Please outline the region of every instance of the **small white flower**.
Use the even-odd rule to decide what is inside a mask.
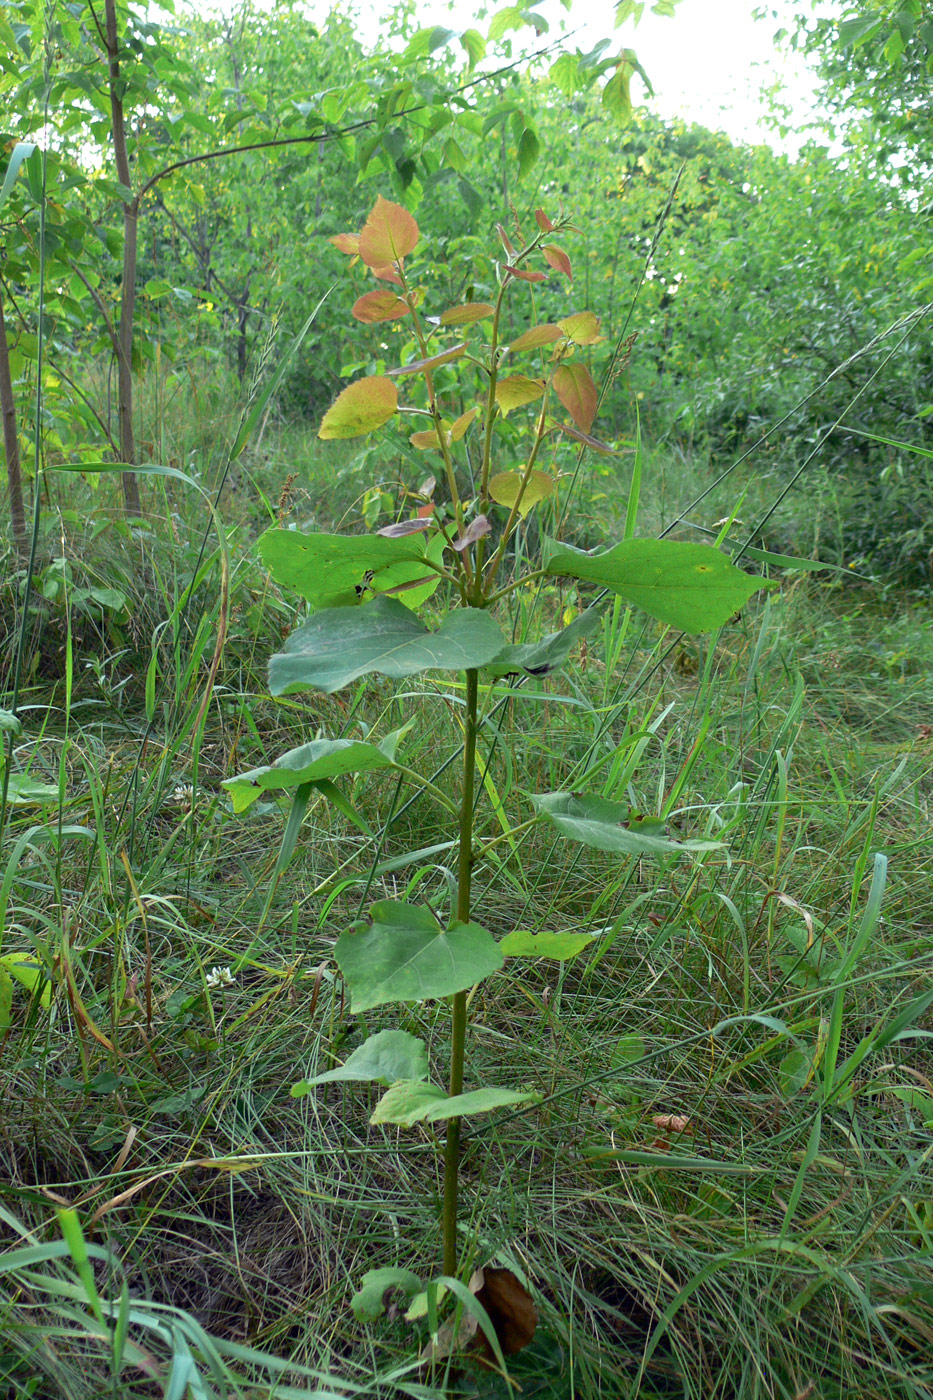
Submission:
[[[175,803],[188,809],[193,805],[194,797],[193,787],[190,785],[177,785],[173,792],[172,799]]]
[[[206,985],[210,988],[221,986],[232,985],[234,982],[234,977],[229,966],[223,967],[215,965],[205,977]]]

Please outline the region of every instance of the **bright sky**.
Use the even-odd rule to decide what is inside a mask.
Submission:
[[[776,144],[793,151],[798,143],[791,139],[783,143],[761,123],[763,105],[759,95],[763,85],[781,79],[794,112],[801,111],[801,125],[811,106],[812,82],[801,59],[776,53],[771,39],[782,23],[789,25],[800,0],[771,0],[768,14],[777,11],[779,18],[754,21],[755,0],[681,0],[673,19],[650,14],[650,0],[638,28],[630,22],[613,31],[614,7],[605,0],[574,0],[569,14],[554,0],[542,0],[533,7],[547,16],[554,37],[562,21],[571,28],[583,27],[571,43],[588,51],[600,38],[611,37],[614,51],[623,46],[634,48],[653,83],[656,95],[649,106],[661,116],[678,115],[727,132],[735,140]],[[422,26],[437,24],[457,30],[475,26],[485,33],[491,16],[508,0],[491,0],[482,20],[476,18],[481,0],[417,0],[417,15]],[[375,40],[379,28],[380,0],[355,0],[363,38]],[[639,78],[632,85],[636,102],[645,99]]]

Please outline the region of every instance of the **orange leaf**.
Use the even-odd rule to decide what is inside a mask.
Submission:
[[[388,281],[400,286],[402,285],[401,279],[393,266],[387,265],[388,266],[374,267],[371,269],[373,276],[379,279]]]
[[[575,344],[584,345],[596,343],[600,339],[599,332],[600,319],[592,312],[587,310],[561,319],[557,323],[565,335]]]
[[[542,246],[542,252],[547,262],[553,269],[566,275],[571,282],[573,278],[571,264],[568,255],[556,245]]]
[[[419,239],[418,225],[410,213],[400,205],[387,201],[380,194],[359,236],[359,252],[363,261],[374,269],[379,269],[399,262],[416,247]]]
[[[553,385],[556,394],[578,428],[588,434],[596,413],[598,394],[590,373],[583,364],[563,364],[554,372]]]
[[[535,349],[558,340],[562,337],[563,333],[560,326],[555,323],[545,323],[528,330],[518,337],[508,348],[513,352]]]
[[[365,323],[373,323],[386,320],[396,320],[409,313],[410,308],[406,302],[387,289],[373,291],[360,297],[354,305],[351,314],[358,320]]]
[[[500,264],[504,271],[518,279],[529,282],[539,283],[546,280],[546,273],[518,268],[510,265]]]
[[[542,232],[547,233],[552,232],[555,227],[542,208],[535,209],[535,218],[539,228]]]
[[[328,241],[332,243],[338,250],[346,254],[355,256],[359,254],[359,234],[345,233],[329,237]]]
[[[318,432],[319,439],[345,439],[367,434],[388,421],[397,410],[397,391],[393,382],[386,377],[374,376],[355,382],[343,391],[325,415]]]
[[[471,324],[481,319],[486,318],[494,313],[494,306],[488,303],[474,302],[451,308],[440,316],[440,324],[446,326]]]
[[[523,375],[514,375],[501,380],[496,384],[495,399],[503,415],[507,415],[509,411],[540,398],[544,392],[544,384],[542,380],[532,379]]]

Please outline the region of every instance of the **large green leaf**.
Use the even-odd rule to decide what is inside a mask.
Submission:
[[[552,822],[564,836],[596,849],[635,855],[667,855],[679,852],[702,851],[718,848],[723,843],[704,840],[675,841],[657,834],[660,824],[650,819],[641,819],[625,804],[594,795],[559,792],[533,796],[532,801],[537,811]]]
[[[415,1081],[426,1080],[429,1072],[427,1049],[422,1040],[400,1029],[388,1029],[371,1036],[351,1054],[343,1065],[314,1077],[294,1084],[290,1092],[293,1097],[303,1096],[316,1086],[334,1082],[377,1082],[388,1086],[400,1080]]]
[[[597,935],[589,932],[559,932],[544,930],[518,930],[511,931],[499,941],[500,951],[507,957],[545,957],[563,961],[573,958],[593,943]]]
[[[376,672],[398,679],[436,668],[459,670],[484,666],[502,650],[504,640],[501,631],[486,611],[460,608],[449,615],[437,631],[429,631],[399,601],[380,596],[359,608],[336,608],[320,612],[288,638],[284,651],[272,656],[269,669],[271,693],[278,696],[306,689],[317,689],[331,694],[366,673]]]
[[[372,923],[366,927],[345,932],[338,940],[334,955],[350,991],[352,1012],[356,1014],[390,1002],[403,1001],[417,1002],[444,997],[472,986],[503,966],[503,957],[489,932],[474,923],[457,923],[443,932],[429,909],[393,901],[380,901],[371,908]]]
[[[547,635],[538,642],[506,646],[487,669],[496,675],[514,674],[523,671],[530,675],[539,676],[550,674],[565,664],[574,648],[592,631],[599,621],[599,614],[596,608],[588,608],[581,613],[565,628]]]
[[[261,560],[276,582],[297,592],[316,610],[358,604],[365,593],[381,594],[395,589],[408,607],[417,607],[434,593],[441,577],[425,560],[440,566],[446,542],[442,534],[412,534],[397,539],[380,535],[350,536],[322,533],[307,534],[273,527],[260,537],[257,547]]]
[[[389,1266],[368,1271],[363,1277],[361,1287],[351,1298],[350,1305],[357,1319],[362,1322],[373,1322],[385,1312],[385,1296],[390,1290],[400,1289],[411,1299],[423,1286],[421,1279],[411,1271],[400,1267]]]
[[[419,1122],[433,1123],[453,1118],[488,1112],[500,1107],[512,1107],[532,1101],[538,1097],[533,1091],[518,1091],[491,1087],[478,1089],[451,1097],[435,1085],[418,1081],[401,1081],[392,1085],[381,1098],[370,1120],[372,1124],[386,1123],[409,1127]]]
[[[663,622],[686,632],[700,633],[722,626],[739,611],[757,590],[773,586],[769,581],[750,576],[734,566],[724,554],[711,547],[695,543],[660,540],[636,539],[621,542],[603,552],[590,553],[546,539],[543,550],[546,571],[549,575],[570,577],[609,589]]]
[[[225,780],[220,784],[229,792],[235,814],[243,812],[266,791],[295,789],[303,784],[339,777],[348,773],[370,771],[393,766],[395,752],[402,729],[390,734],[378,745],[358,740],[338,739],[318,739],[284,753],[271,764],[258,767]]]

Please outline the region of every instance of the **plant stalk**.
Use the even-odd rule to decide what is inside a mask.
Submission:
[[[469,923],[473,858],[472,836],[478,704],[478,670],[468,668],[465,673],[466,685],[464,732],[463,772],[459,819],[458,891],[456,917],[459,922]],[[457,1230],[458,1188],[461,1122],[460,1117],[449,1120],[444,1152],[444,1174],[442,1215],[443,1273],[456,1278],[458,1269]],[[452,997],[451,1053],[449,1091],[451,1097],[460,1094],[463,1088],[465,1045],[467,1022],[467,994],[463,990]]]

